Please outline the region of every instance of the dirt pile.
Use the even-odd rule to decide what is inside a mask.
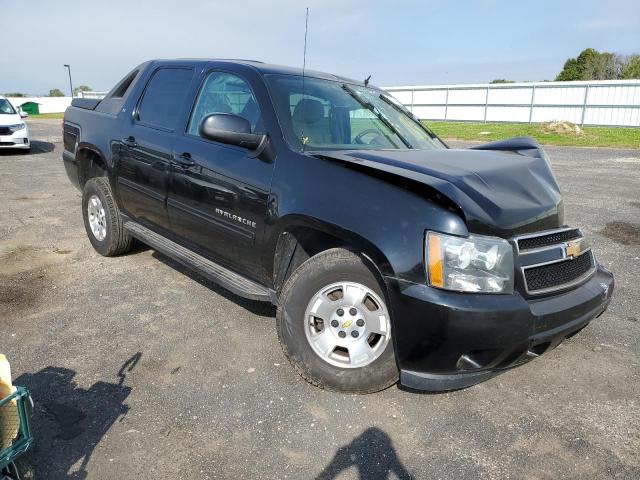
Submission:
[[[585,134],[584,130],[577,125],[567,121],[551,121],[549,122],[545,122],[540,125],[540,128],[543,133],[550,134],[557,134],[578,137],[582,136]]]

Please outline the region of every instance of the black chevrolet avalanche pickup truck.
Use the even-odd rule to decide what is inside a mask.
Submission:
[[[439,391],[468,387],[549,351],[606,311],[615,285],[612,274],[599,265],[581,229],[565,225],[562,197],[546,154],[532,138],[517,138],[466,149],[451,149],[386,91],[338,76],[240,60],[156,60],[137,66],[101,100],[76,99],[65,113],[63,161],[70,180],[82,191],[82,213],[89,241],[102,256],[127,253],[134,238],[200,273],[237,295],[277,305],[277,332],[284,352],[299,374],[315,386],[347,392],[375,392],[398,382],[411,389]]]

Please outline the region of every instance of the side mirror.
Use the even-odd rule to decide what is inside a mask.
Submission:
[[[21,118],[25,118],[29,116],[28,113],[21,111],[20,112],[20,116]]]
[[[244,118],[236,115],[224,113],[217,113],[206,116],[199,127],[199,134],[205,138],[222,143],[243,147],[252,150],[256,150],[263,146],[266,139],[266,134],[257,134],[251,133],[251,124]]]

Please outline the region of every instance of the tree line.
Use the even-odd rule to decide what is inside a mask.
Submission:
[[[600,52],[592,48],[587,48],[580,53],[576,58],[571,58],[567,59],[562,70],[556,77],[555,81],[592,80],[640,79],[640,54],[624,56],[609,52]]]
[[[640,54],[634,54],[625,56],[609,52],[601,52],[592,48],[586,48],[575,58],[570,58],[566,60],[560,73],[556,76],[555,81],[596,80],[640,79]],[[73,95],[77,96],[79,92],[92,91],[91,87],[83,84],[73,89]],[[49,91],[48,97],[61,97],[65,94],[57,87]],[[492,80],[490,84],[514,83],[513,80],[501,78]],[[4,93],[8,97],[26,97],[24,93]]]
[[[58,88],[54,88],[49,90],[48,97],[61,97],[65,96],[64,92]],[[79,92],[92,91],[92,88],[86,85],[81,85],[73,89],[73,95],[77,96]],[[23,98],[29,96],[25,94],[18,92],[10,92],[2,94],[7,97],[12,97]]]
[[[640,79],[640,54],[634,54],[625,56],[609,52],[601,52],[592,48],[586,48],[575,58],[570,58],[565,61],[563,68],[555,78],[555,81],[605,80],[630,79]],[[490,84],[514,83],[514,81],[502,78],[492,80]]]
[[[81,85],[73,89],[73,96],[77,96],[80,92],[91,91],[92,91],[92,88],[86,85]],[[65,95],[60,89],[54,88],[56,89],[51,89],[48,96],[51,97],[61,97]]]

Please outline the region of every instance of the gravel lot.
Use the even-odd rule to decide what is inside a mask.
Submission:
[[[396,478],[536,478],[640,478],[640,321],[640,150],[547,148],[565,196],[567,222],[584,229],[593,242],[598,260],[616,274],[617,288],[609,311],[559,348],[533,362],[467,390],[441,394],[416,394],[394,387],[375,395],[357,396],[325,392],[308,385],[290,368],[277,343],[273,306],[243,300],[202,279],[142,245],[124,257],[105,259],[94,252],[86,238],[80,214],[80,195],[67,180],[61,160],[60,120],[29,120],[34,139],[32,154],[0,153],[0,351],[8,355],[18,383],[31,389],[37,403],[33,419],[37,443],[31,457],[41,478],[153,478],[360,479]]]

